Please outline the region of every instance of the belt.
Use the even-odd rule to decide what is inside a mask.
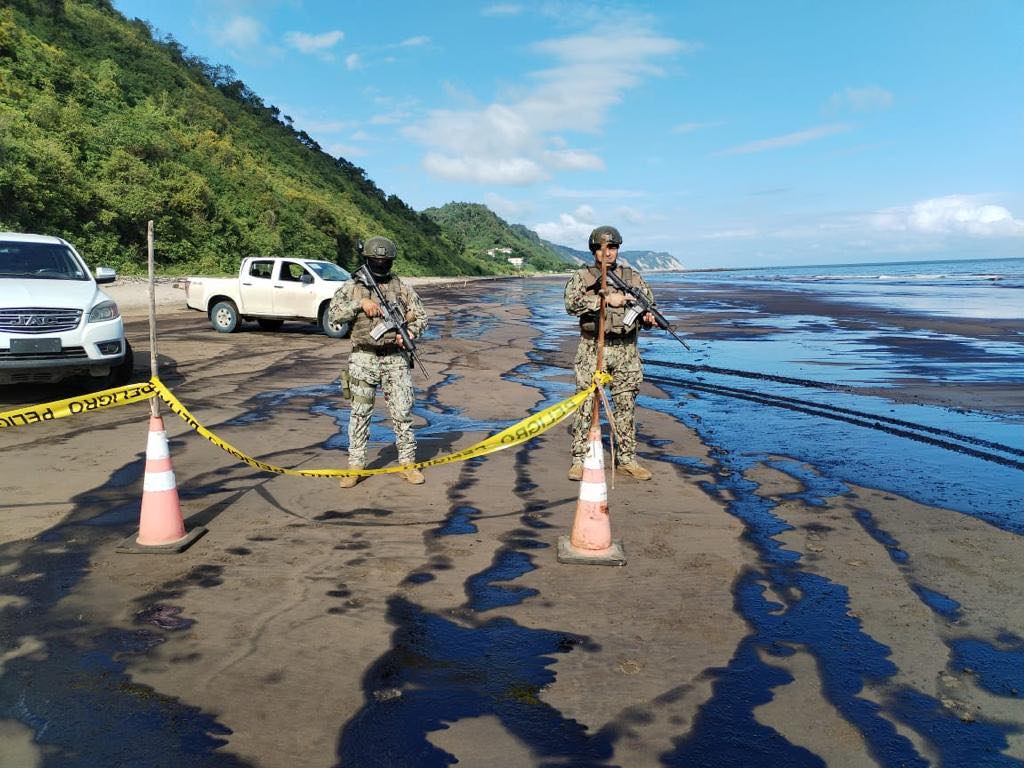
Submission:
[[[613,346],[635,344],[637,341],[637,336],[634,332],[623,335],[605,335],[605,344]],[[583,333],[582,338],[592,342],[597,342],[597,336]]]
[[[353,351],[363,352],[375,355],[379,357],[383,357],[400,352],[400,348],[395,345],[390,345],[383,347],[369,347],[363,346],[355,347]]]

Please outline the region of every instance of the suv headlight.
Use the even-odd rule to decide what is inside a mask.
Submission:
[[[115,302],[111,301],[106,301],[98,304],[91,310],[88,316],[88,322],[108,321],[119,317],[119,311]]]

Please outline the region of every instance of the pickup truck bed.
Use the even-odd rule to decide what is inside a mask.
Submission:
[[[186,303],[189,308],[205,312],[215,330],[225,333],[237,332],[244,321],[255,320],[265,330],[277,330],[285,321],[316,322],[329,337],[340,338],[346,336],[349,330],[346,324],[332,326],[327,320],[327,308],[333,295],[342,284],[351,279],[349,273],[331,262],[296,258],[247,258],[242,261],[238,278],[189,277],[186,282]]]

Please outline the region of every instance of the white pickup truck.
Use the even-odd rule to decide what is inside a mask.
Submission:
[[[348,272],[334,264],[326,261],[297,258],[265,258],[251,257],[243,259],[238,278],[188,277],[186,283],[186,303],[189,308],[205,312],[215,330],[225,333],[237,332],[244,320],[255,320],[263,330],[277,330],[286,320],[318,323],[328,337],[341,338],[348,334],[348,324],[333,324],[328,321],[327,310],[331,299],[338,288],[351,278]]]

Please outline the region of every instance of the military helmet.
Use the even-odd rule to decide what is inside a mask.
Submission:
[[[372,275],[379,280],[388,279],[397,251],[395,243],[386,237],[374,236],[361,245],[361,253]]]
[[[589,248],[592,253],[596,252],[606,242],[611,245],[616,245],[621,246],[623,241],[621,235],[617,229],[611,226],[601,226],[594,229],[591,233],[589,239]]]
[[[362,246],[362,255],[366,258],[384,258],[392,260],[396,258],[397,250],[395,243],[391,240],[385,237],[379,236],[375,236],[368,239]]]

